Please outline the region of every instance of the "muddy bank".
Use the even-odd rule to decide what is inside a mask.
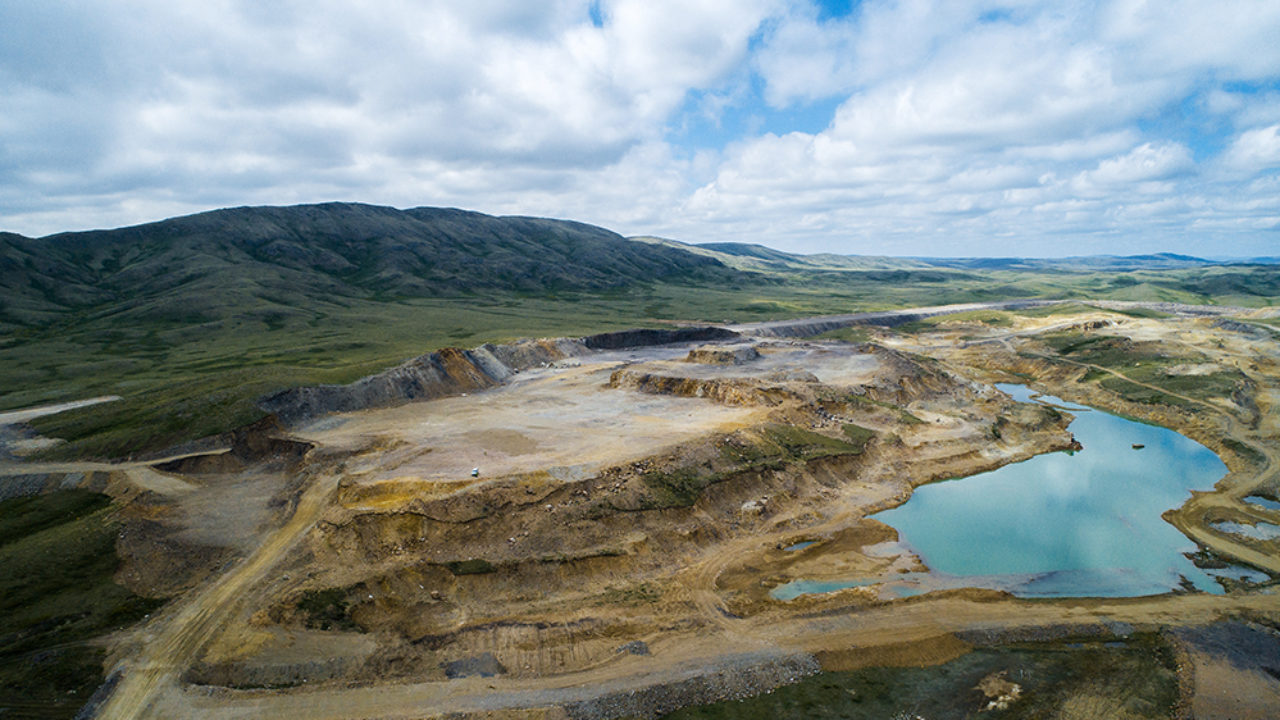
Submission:
[[[1280,704],[1280,635],[1273,623],[1267,624],[1241,619],[1232,619],[1211,624],[1177,629],[1171,632],[1183,647],[1192,670],[1190,679],[1194,689],[1191,707],[1195,717],[1204,720],[1240,720],[1273,718]]]

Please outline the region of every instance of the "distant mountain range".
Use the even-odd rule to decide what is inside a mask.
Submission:
[[[462,210],[424,207],[407,210],[347,203],[283,207],[248,207],[219,210],[121,229],[57,234],[36,239],[0,232],[0,325],[40,325],[70,311],[99,308],[127,319],[131,316],[207,316],[254,306],[294,305],[316,298],[393,299],[397,297],[434,297],[496,291],[540,293],[618,288],[640,281],[698,282],[732,280],[741,274],[716,260],[675,248],[632,242],[608,230],[575,222],[523,217],[496,217]]]
[[[566,291],[603,291],[649,282],[735,284],[762,279],[759,273],[850,272],[850,279],[893,280],[873,271],[909,271],[901,281],[939,281],[938,271],[992,271],[1086,272],[1183,269],[1222,265],[1202,258],[1171,254],[1081,257],[1054,259],[1002,258],[945,259],[786,253],[760,245],[733,243],[690,244],[652,237],[627,238],[606,229],[575,222],[527,217],[498,217],[456,209],[422,207],[405,210],[351,203],[327,203],[315,205],[230,208],[120,229],[56,234],[40,238],[0,232],[0,330],[50,326],[66,320],[156,321],[192,324],[234,315],[263,314],[323,301],[442,297],[495,292],[544,294]]]
[[[1280,264],[1280,257],[1266,257],[1220,260],[1211,260],[1187,255],[1164,253],[1125,256],[1105,255],[1052,258],[943,258],[822,254],[792,254],[757,244],[733,243],[712,243],[690,244],[663,238],[640,236],[632,239],[652,244],[681,249],[715,259],[729,266],[745,270],[906,270],[935,268],[982,270],[1080,271],[1085,272],[1183,269],[1221,265],[1262,264]]]
[[[226,209],[120,229],[57,234],[37,239],[0,232],[0,409],[111,395],[123,400],[42,418],[34,424],[45,435],[69,440],[56,451],[67,456],[119,457],[158,450],[260,420],[259,398],[291,387],[350,381],[430,350],[533,335],[578,334],[707,319],[765,320],[875,308],[1035,297],[1264,305],[1280,299],[1280,266],[1227,264],[1177,255],[1051,259],[944,259],[792,254],[757,245],[726,243],[695,245],[654,238],[625,238],[611,231],[575,222],[523,217],[497,217],[455,209],[419,208],[405,210],[349,203]]]

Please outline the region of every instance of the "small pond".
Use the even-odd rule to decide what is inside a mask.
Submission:
[[[903,547],[917,553],[932,572],[908,574],[882,586],[891,595],[907,595],[949,587],[982,587],[1005,590],[1022,597],[1137,596],[1164,593],[1188,583],[1201,591],[1222,593],[1215,575],[1260,582],[1268,576],[1244,567],[1202,571],[1183,554],[1198,550],[1195,544],[1160,517],[1163,511],[1180,506],[1193,490],[1210,490],[1227,469],[1210,450],[1176,432],[1063,402],[1015,385],[997,386],[1022,401],[1037,401],[1068,409],[1077,416],[1069,427],[1085,449],[1074,453],[1050,453],[975,476],[920,486],[905,504],[872,516],[898,530]],[[773,595],[779,599],[876,583],[883,579],[851,578],[842,582],[796,581],[776,588]]]
[[[1244,499],[1248,502],[1254,504],[1265,509],[1280,511],[1280,502],[1268,498],[1257,496],[1249,496]]]
[[[1253,540],[1270,541],[1280,539],[1280,525],[1264,522],[1258,522],[1253,525],[1227,521],[1213,523],[1214,528],[1220,531],[1245,537]]]

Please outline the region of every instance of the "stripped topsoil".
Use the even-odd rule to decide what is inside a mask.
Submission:
[[[1277,349],[1195,315],[1143,320],[1099,311],[1082,316],[1029,318],[1012,328],[947,327],[925,337],[872,329],[872,342],[853,344],[787,339],[786,327],[720,329],[537,341],[435,353],[347,387],[301,389],[263,401],[280,418],[211,442],[205,452],[128,465],[39,467],[10,465],[3,472],[27,489],[84,486],[112,495],[120,524],[118,582],[140,595],[171,600],[144,625],[104,640],[112,680],[86,711],[101,717],[361,717],[444,716],[646,717],[794,683],[834,683],[846,695],[884,689],[868,707],[896,712],[930,706],[910,689],[951,688],[1017,667],[1039,668],[1008,707],[1055,708],[1066,718],[1116,702],[1136,717],[1176,716],[1207,686],[1178,663],[1203,663],[1199,636],[1160,632],[1211,623],[1226,613],[1267,628],[1278,619],[1270,585],[1239,587],[1222,596],[1180,593],[1137,599],[1028,601],[989,591],[957,589],[899,601],[882,600],[873,585],[781,603],[768,590],[799,577],[886,577],[922,566],[906,549],[889,558],[865,550],[896,535],[866,516],[905,501],[921,483],[972,474],[1072,445],[1069,412],[1011,400],[990,383],[1020,380],[1052,394],[1175,428],[1216,451],[1232,471],[1218,486],[1169,516],[1211,556],[1276,573],[1280,558],[1274,543],[1213,531],[1212,522],[1264,521],[1271,510],[1241,498],[1273,495]],[[1163,339],[1172,364],[1230,367],[1248,380],[1222,398],[1146,403],[1099,383],[1090,364],[1056,354],[1039,339],[1065,328],[1143,343]],[[1099,680],[1066,681],[1071,666],[1110,667],[1151,684],[1119,691]],[[943,680],[873,674],[886,667],[933,666]],[[856,672],[857,687],[818,672]],[[782,550],[798,542],[816,542],[802,554]],[[1008,669],[991,658],[1018,656]]]

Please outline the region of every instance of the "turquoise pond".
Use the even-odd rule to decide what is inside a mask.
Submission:
[[[1215,577],[1261,581],[1268,576],[1243,567],[1203,571],[1184,556],[1198,547],[1160,516],[1164,511],[1182,505],[1193,490],[1210,490],[1227,469],[1210,450],[1176,432],[1063,402],[1015,385],[996,386],[1022,401],[1038,401],[1069,409],[1076,417],[1069,427],[1083,446],[1083,451],[1051,453],[975,476],[920,486],[905,504],[872,516],[899,530],[900,542],[878,552],[914,551],[931,572],[905,574],[880,586],[889,595],[902,596],[951,587],[981,587],[1005,590],[1022,597],[1129,596],[1160,594],[1189,584],[1204,592],[1223,592]],[[884,579],[851,578],[833,581],[798,580],[774,589],[773,596],[783,600],[806,594],[879,583]]]

